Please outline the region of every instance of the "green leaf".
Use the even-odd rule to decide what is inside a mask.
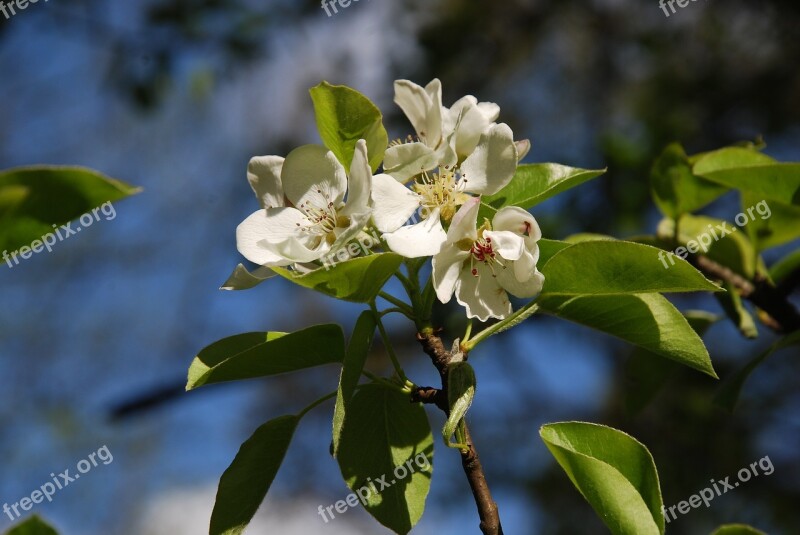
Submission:
[[[331,363],[341,363],[344,357],[344,336],[339,325],[327,324],[314,326],[289,334],[269,332],[256,332],[237,335],[220,340],[202,350],[194,359],[189,369],[186,389],[190,390],[209,384],[275,375],[304,369]]]
[[[220,289],[225,290],[234,290],[236,291],[250,289],[275,276],[276,274],[272,269],[262,266],[258,267],[252,272],[248,271],[243,264],[238,264],[234,271],[223,284]]]
[[[751,166],[768,165],[777,161],[766,155],[751,147],[726,147],[717,150],[696,155],[690,158],[693,172],[699,175],[720,171]]]
[[[38,517],[39,516],[34,515],[6,532],[6,535],[58,535],[57,531]]]
[[[685,213],[694,211],[705,206],[728,191],[728,188],[695,176],[683,148],[678,143],[673,143],[665,148],[654,164],[650,174],[651,190],[654,200],[661,211],[667,216],[674,219]]]
[[[636,415],[648,405],[662,389],[666,383],[682,369],[680,364],[676,361],[663,358],[658,354],[638,346],[631,355],[625,366],[625,384],[624,395],[626,412],[631,416]],[[720,317],[703,311],[689,311],[684,315],[692,329],[702,338],[709,327],[720,319]]]
[[[751,192],[742,192],[742,213],[748,214],[748,222],[745,229],[756,249],[761,251],[787,243],[800,237],[800,207],[787,205],[774,201],[767,202]]]
[[[566,422],[545,425],[540,430],[540,435],[548,448],[574,484],[614,535],[660,535],[664,533],[664,519],[662,513],[662,501],[657,472],[652,456],[644,445],[623,432],[601,425],[578,422]]]
[[[35,240],[41,240],[45,235],[56,232],[53,225],[59,226],[88,213],[95,221],[99,218],[115,217],[116,212],[110,212],[114,207],[97,209],[106,203],[111,203],[142,191],[119,180],[112,179],[92,170],[78,167],[36,166],[11,169],[0,173],[0,250],[16,251],[23,246],[28,246]]]
[[[359,317],[354,328],[347,350],[341,371],[334,412],[332,437],[333,445],[333,455],[337,456],[342,430],[350,402],[354,394],[372,344],[375,329],[377,324],[374,314],[370,311],[364,311]]]
[[[558,252],[571,246],[573,244],[562,241],[547,239],[540,239],[537,243],[540,254],[538,264],[540,267],[544,265]]]
[[[351,401],[342,432],[337,459],[345,482],[358,496],[368,512],[381,524],[399,534],[407,534],[422,516],[430,484],[433,455],[433,438],[425,411],[420,403],[410,403],[409,396],[379,384],[369,384],[361,387]]]
[[[473,369],[468,362],[457,362],[449,366],[448,371],[447,393],[450,412],[442,431],[442,435],[445,442],[449,447],[466,447],[466,440],[457,440],[456,444],[451,443],[451,437],[457,433],[457,429],[463,420],[474,399],[476,384],[476,377]]]
[[[527,210],[555,195],[603,174],[607,170],[588,170],[569,167],[554,163],[520,164],[515,175],[509,184],[497,193],[493,195],[483,197],[479,220],[483,217],[489,217],[500,208],[508,206],[518,206]]]
[[[731,269],[737,273],[751,279],[756,272],[757,255],[753,246],[745,234],[739,231],[733,224],[719,219],[702,216],[695,216],[686,214],[681,217],[678,224],[679,232],[678,241],[685,247],[686,251],[680,251],[685,256],[687,251],[693,254],[702,254],[714,261]],[[658,226],[658,233],[662,236],[674,236],[674,221],[669,219],[663,219]]]
[[[719,291],[719,287],[710,282],[698,271],[687,262],[679,258],[674,258],[675,265],[667,264],[669,259],[664,251],[651,246],[623,241],[588,241],[575,244],[557,253],[540,269],[546,275],[542,295],[601,295],[664,292]]]
[[[740,524],[730,524],[721,526],[710,535],[767,535],[767,534],[748,525]]]
[[[564,319],[604,332],[716,378],[715,372],[705,345],[683,315],[661,294],[623,294],[621,295],[568,297],[562,296],[541,296],[537,302],[543,311]]]
[[[332,85],[327,82],[323,82],[309,90],[314,106],[317,125],[322,140],[326,147],[333,152],[346,169],[350,169],[357,141],[361,139],[366,139],[369,160],[372,170],[376,171],[383,159],[388,143],[388,135],[383,125],[381,112],[369,99],[357,91],[349,87]]]
[[[403,256],[393,253],[380,253],[367,256],[355,258],[338,263],[329,269],[320,268],[305,274],[299,275],[283,268],[276,267],[272,268],[277,274],[301,286],[315,290],[330,296],[347,301],[362,303],[368,303],[374,299],[388,280],[396,272],[403,260]]]
[[[770,200],[789,205],[800,206],[800,163],[780,163],[763,154],[745,148],[728,148],[705,156],[697,161],[693,168],[694,173],[713,182],[751,194],[761,200]]]
[[[744,384],[753,372],[768,358],[774,353],[788,347],[800,344],[800,331],[796,331],[774,343],[771,347],[757,356],[742,368],[726,379],[715,396],[714,401],[715,404],[727,410],[732,412],[738,402]]]
[[[298,416],[287,415],[272,420],[259,427],[248,440],[243,443],[234,460],[221,477],[210,523],[210,535],[239,535],[244,531],[264,499],[280,467],[291,442],[299,420]]]

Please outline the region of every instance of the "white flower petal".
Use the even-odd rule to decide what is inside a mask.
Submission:
[[[281,182],[281,171],[284,161],[284,157],[274,156],[259,156],[251,159],[248,165],[247,176],[249,182],[260,203],[262,208],[268,208],[284,206],[284,194]]]
[[[521,161],[529,152],[531,148],[531,142],[527,139],[523,139],[525,140],[514,141],[517,149],[517,153],[518,161]]]
[[[347,201],[340,213],[343,215],[349,215],[369,211],[370,193],[372,184],[372,172],[368,161],[366,141],[361,138],[356,144],[354,156],[352,161],[348,183]]]
[[[331,246],[330,250],[331,254],[336,253],[340,248],[345,247],[364,229],[372,215],[370,211],[368,211],[358,214],[354,214],[350,216],[350,224],[347,228],[341,229],[337,229],[338,233],[335,241]]]
[[[480,207],[480,198],[474,197],[466,201],[456,213],[451,221],[447,234],[447,239],[448,243],[455,244],[463,240],[468,240],[474,242],[478,238],[476,229],[478,212]]]
[[[439,163],[438,153],[423,143],[413,143],[406,143],[390,147],[386,150],[384,160],[384,169],[386,173],[403,183],[407,182],[410,178],[424,171],[428,171],[437,167]]]
[[[441,141],[442,133],[441,127],[442,123],[441,110],[441,85],[438,79],[434,79],[424,88],[408,80],[398,80],[394,82],[395,96],[394,101],[404,112],[422,141],[432,148],[436,148]]]
[[[491,123],[495,122],[498,118],[500,113],[500,107],[496,103],[484,102],[479,102],[477,105],[478,111],[480,111],[483,116],[485,120]]]
[[[242,255],[250,261],[263,266],[274,266],[287,265],[293,262],[284,258],[272,247],[272,243],[266,237],[275,235],[274,219],[270,221],[266,216],[267,210],[260,210],[253,213],[238,226],[236,232],[237,248]],[[279,208],[274,210],[287,210],[287,220],[296,213],[299,217],[296,221],[305,221],[304,216],[297,210],[290,208]]]
[[[433,257],[432,262],[432,269],[433,285],[439,300],[443,303],[449,302],[452,296],[464,263],[468,259],[471,254],[467,251],[462,251],[455,246],[448,243],[444,246],[440,252]]]
[[[527,211],[519,207],[503,207],[496,213],[492,221],[493,230],[510,231],[525,237],[526,244],[526,248],[530,249],[542,236],[540,228],[534,217]]]
[[[522,257],[525,252],[525,242],[522,236],[509,231],[484,231],[484,237],[491,240],[492,249],[504,259],[510,261],[515,261]]]
[[[473,193],[489,195],[496,193],[511,181],[517,169],[517,152],[511,129],[506,124],[502,123],[492,127],[484,134],[480,135],[480,141],[472,154],[461,164],[462,180],[466,180],[465,190]]]
[[[481,321],[486,321],[491,317],[502,319],[508,316],[511,312],[512,308],[506,292],[500,285],[489,268],[480,264],[476,264],[478,275],[472,275],[469,266],[462,269],[456,289],[456,295],[458,302],[466,308],[468,317],[476,317]]]
[[[290,260],[294,263],[301,263],[310,262],[318,259],[327,254],[330,248],[323,239],[317,246],[312,248],[302,241],[297,239],[290,238],[282,242],[270,245],[279,254],[285,258]]]
[[[497,275],[496,279],[500,286],[512,295],[522,298],[526,298],[533,297],[540,293],[544,282],[544,278],[543,274],[537,271],[534,264],[531,271],[526,272],[523,280],[518,277],[520,270],[518,265],[520,261],[511,263],[515,265],[510,266],[505,269],[496,270]],[[521,264],[525,265],[524,260]]]
[[[419,223],[403,227],[393,232],[384,234],[384,238],[392,251],[408,258],[414,258],[434,255],[438,253],[447,239],[447,235],[442,226],[438,208],[433,210],[428,218]]]
[[[372,199],[374,207],[372,215],[376,226],[381,232],[392,232],[398,229],[409,220],[414,213],[420,206],[420,196],[398,182],[390,176],[385,174],[380,174],[373,177]]]
[[[300,207],[303,203],[310,202],[320,208],[329,202],[333,202],[337,206],[341,203],[347,188],[347,178],[345,170],[336,158],[332,152],[321,146],[315,145],[305,145],[295,149],[287,155],[283,165],[281,180],[286,196],[296,207]]]

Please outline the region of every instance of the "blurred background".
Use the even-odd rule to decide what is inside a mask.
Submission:
[[[498,104],[517,137],[533,140],[527,162],[552,161],[583,168],[610,167],[606,175],[534,209],[546,237],[561,238],[578,231],[631,235],[653,232],[659,219],[648,191],[649,164],[668,142],[680,139],[691,153],[764,136],[768,155],[800,161],[800,4],[792,1],[693,2],[667,17],[654,0],[358,1],[328,17],[317,1],[179,0],[55,0],[33,4],[0,23],[0,168],[37,163],[80,164],[144,187],[144,193],[116,204],[117,216],[11,269],[0,265],[0,500],[13,503],[106,444],[114,457],[35,509],[67,535],[174,535],[206,533],[219,477],[251,431],[273,416],[295,412],[335,386],[339,371],[333,368],[182,393],[188,363],[202,347],[222,337],[257,330],[290,331],[313,323],[342,321],[350,330],[359,309],[274,280],[246,293],[217,290],[238,262],[234,227],[258,207],[244,176],[248,158],[258,154],[284,154],[293,146],[318,141],[308,89],[323,80],[355,87],[384,109],[391,138],[405,137],[411,130],[393,103],[392,80],[441,78],[447,106],[466,93]],[[570,419],[594,421],[622,429],[646,443],[656,459],[667,507],[768,455],[776,468],[669,524],[669,533],[704,534],[724,522],[747,522],[772,534],[796,533],[800,522],[800,361],[790,349],[771,358],[751,379],[733,416],[710,405],[718,383],[688,369],[680,371],[646,409],[629,411],[628,345],[549,317],[538,317],[480,347],[471,358],[480,380],[470,422],[507,533],[588,534],[606,531],[537,438],[541,423]],[[307,416],[250,533],[385,533],[361,508],[324,524],[316,510],[349,494],[328,451],[332,404]],[[415,533],[477,533],[477,514],[457,456],[437,443],[435,473],[426,512]],[[720,377],[730,373],[773,340],[765,328],[757,341],[744,340],[728,323],[719,323],[705,337]],[[390,325],[408,374],[420,384],[436,384],[436,374],[414,340],[412,324],[398,319]],[[438,322],[460,335],[459,308],[439,308]],[[677,306],[721,312],[715,301],[681,296]],[[728,195],[709,209],[729,218],[738,212],[737,197]],[[377,343],[369,368],[381,372],[387,361]],[[442,425],[440,413],[428,411],[433,426]],[[3,515],[0,532],[12,525]]]

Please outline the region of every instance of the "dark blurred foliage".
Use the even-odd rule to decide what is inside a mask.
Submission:
[[[651,231],[656,218],[646,182],[652,160],[667,143],[680,139],[691,153],[763,136],[768,144],[800,126],[800,4],[789,0],[708,2],[701,11],[690,6],[669,19],[662,16],[655,0],[634,8],[630,2],[560,0],[442,1],[413,0],[404,4],[424,21],[416,34],[408,36],[424,53],[414,72],[402,74],[421,83],[435,76],[443,80],[446,104],[467,92],[488,100],[517,91],[520,97],[503,104],[503,117],[516,131],[526,131],[530,109],[524,110],[527,82],[540,76],[532,67],[550,59],[553,67],[547,73],[575,103],[596,152],[577,162],[566,142],[548,146],[549,159],[577,166],[609,166],[609,174],[563,199],[542,217],[543,227],[558,238],[577,230],[625,235]],[[609,351],[614,386],[596,401],[596,412],[578,415],[549,405],[547,397],[535,391],[537,376],[513,373],[527,359],[541,357],[535,337],[546,336],[553,319],[531,321],[512,341],[495,344],[510,370],[503,378],[508,405],[479,396],[471,419],[491,485],[523,494],[541,507],[542,534],[603,533],[602,525],[553,461],[527,470],[526,457],[511,450],[538,447],[536,429],[544,414],[596,421],[625,430],[649,446],[659,467],[665,505],[675,504],[708,485],[710,478],[725,478],[769,453],[777,469],[773,476],[756,478],[739,490],[672,523],[669,533],[707,533],[721,520],[748,522],[786,534],[798,533],[800,493],[798,397],[798,360],[791,350],[774,357],[749,386],[743,406],[731,416],[712,407],[711,401],[717,382],[683,369],[640,415],[625,413],[624,359],[630,348],[573,326],[568,335],[587,338],[597,353],[582,355],[589,360]],[[213,77],[224,80],[271,54],[267,37],[274,28],[294,24],[321,13],[318,1],[283,1],[267,4],[237,0],[166,0],[143,3],[139,32],[122,31],[103,17],[103,1],[84,0],[54,5],[42,17],[115,53],[106,68],[110,88],[142,110],[155,113],[176,78],[187,75],[180,68],[183,56],[201,54],[213,60]],[[721,378],[736,368],[766,342],[742,344],[735,330],[719,325],[706,338]],[[455,480],[440,484],[452,490],[453,499],[443,505],[456,515],[473,514],[464,481]],[[396,341],[404,354],[419,353],[405,323]],[[269,385],[290,393],[301,387],[288,378]],[[313,475],[296,473],[293,485],[313,485]],[[686,303],[719,312],[713,300]],[[415,371],[425,376],[425,361],[418,357]],[[532,159],[543,140],[534,137]],[[637,17],[646,8],[656,16]],[[443,325],[449,309],[439,310]]]

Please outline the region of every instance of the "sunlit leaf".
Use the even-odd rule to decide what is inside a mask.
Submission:
[[[298,274],[279,267],[272,268],[277,274],[301,286],[312,289],[333,297],[344,300],[362,303],[368,303],[374,299],[388,280],[397,271],[404,258],[394,253],[380,253],[367,256],[355,258],[338,263],[329,269],[323,267],[304,274]]]
[[[344,357],[344,337],[340,326],[329,324],[313,326],[290,334],[269,332],[258,332],[242,334],[223,339],[203,349],[194,359],[189,369],[186,389],[190,390],[209,384],[275,375],[331,363],[341,363]]]
[[[718,287],[709,281],[698,271],[687,262],[679,258],[674,259],[675,265],[667,264],[665,252],[654,247],[625,241],[588,241],[575,244],[558,252],[539,269],[546,275],[542,295],[601,295],[666,292],[719,291]]]
[[[377,169],[382,161],[388,144],[388,135],[383,125],[381,112],[369,99],[354,89],[344,86],[331,85],[327,82],[323,82],[309,90],[314,106],[318,130],[326,147],[334,153],[339,161],[349,170],[354,154],[357,141],[362,138],[366,141],[369,161],[373,171]]]
[[[367,511],[379,522],[395,532],[403,535],[409,532],[422,516],[430,485],[433,456],[433,438],[424,408],[418,403],[411,403],[409,396],[378,384],[362,386],[351,400],[342,432],[337,459],[345,482],[361,500]]]
[[[541,438],[575,486],[589,503],[614,535],[660,535],[664,533],[664,519],[661,511],[662,501],[657,472],[652,456],[645,446],[630,436],[618,430],[601,425],[578,422],[567,422],[544,425],[540,430]]]

